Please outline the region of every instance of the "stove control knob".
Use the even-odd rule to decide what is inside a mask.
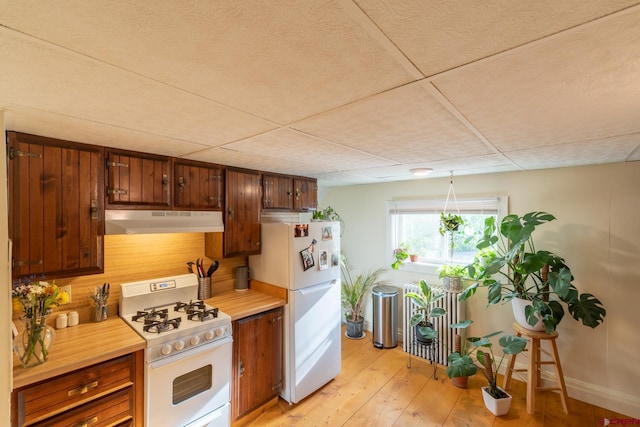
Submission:
[[[172,349],[171,345],[169,344],[164,344],[161,348],[161,352],[163,355],[167,355],[171,353]]]
[[[204,335],[204,336],[206,340],[210,340],[214,338],[214,332],[211,330],[207,330]]]
[[[225,329],[222,327],[220,327],[215,330],[215,333],[218,338],[219,337],[223,336],[225,332]]]
[[[177,351],[184,349],[185,345],[184,341],[183,340],[179,340],[175,342],[174,347]]]
[[[198,336],[194,336],[190,338],[190,343],[194,346],[198,345],[200,341],[200,338]]]

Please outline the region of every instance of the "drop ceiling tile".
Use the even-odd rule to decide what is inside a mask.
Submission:
[[[539,0],[534,3],[497,0],[487,0],[479,2],[471,2],[464,0],[435,1],[415,0],[394,1],[376,0],[354,0],[393,42],[427,77],[524,44],[595,19],[636,4],[637,0],[614,1],[608,0]]]
[[[7,130],[11,130],[65,140],[117,148],[177,157],[203,148],[203,145],[191,143],[187,141],[168,138],[161,135],[151,134],[112,126],[102,123],[90,122],[49,112],[0,103],[0,109],[6,109],[5,116],[5,126]]]
[[[490,153],[490,149],[448,110],[431,95],[421,82],[404,86],[297,123],[293,127],[306,133],[321,137],[374,155],[388,158],[401,163],[409,163],[435,161],[465,153],[465,155],[480,155]]]
[[[633,133],[640,130],[640,28],[640,9],[636,8],[628,11],[498,56],[454,71],[433,80],[434,84],[495,147],[502,151],[508,151],[581,140],[586,140]]]
[[[229,108],[195,95],[111,66],[106,66],[96,61],[39,41],[0,28],[0,38],[3,47],[0,51],[0,102],[48,111],[53,111],[61,115],[150,134],[205,144],[211,146],[259,133],[275,127],[273,123]]]
[[[558,145],[531,148],[503,153],[516,164],[520,165],[524,169],[531,170],[535,169],[579,166],[591,164],[596,164],[624,162],[638,145],[640,134],[619,137],[605,138],[596,140],[582,141]]]
[[[322,171],[346,171],[392,164],[391,161],[356,151],[289,129],[281,129],[243,140],[225,145],[223,148],[245,153],[250,153],[259,155],[282,162],[288,162],[302,166],[311,173],[316,173]]]
[[[340,1],[291,0],[274,2],[252,1],[181,2],[117,1],[112,0],[96,3],[77,1],[60,13],[58,4],[28,1],[8,5],[3,11],[1,23],[105,62],[279,123],[287,123],[414,80],[400,63],[347,12]],[[117,46],[128,46],[123,51]]]

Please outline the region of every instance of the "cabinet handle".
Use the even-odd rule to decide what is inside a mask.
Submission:
[[[163,186],[168,186],[169,181],[168,180],[168,175],[163,173],[162,176],[162,182]]]
[[[186,184],[186,180],[185,179],[183,176],[179,176],[181,177],[178,177],[178,182],[179,190],[182,194],[184,192],[184,188]]]
[[[128,194],[128,190],[111,189],[107,187],[106,191],[108,195],[123,194]]]
[[[230,210],[229,208],[228,213],[229,218],[232,218],[234,214],[233,210],[231,208]]]
[[[126,163],[111,161],[107,161],[106,164],[107,167],[122,167],[127,168],[130,166],[128,165],[130,164]]]
[[[243,376],[244,372],[244,364],[243,360],[239,360],[238,376],[241,377]]]
[[[84,394],[93,389],[98,387],[98,382],[97,380],[68,391],[68,397]]]
[[[76,427],[87,427],[91,425],[95,424],[98,422],[98,418],[99,417],[95,416],[89,420],[83,421],[75,426]]]

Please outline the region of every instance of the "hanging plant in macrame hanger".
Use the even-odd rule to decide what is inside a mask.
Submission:
[[[449,262],[451,262],[453,258],[454,246],[454,233],[459,231],[460,226],[464,224],[464,222],[459,213],[459,208],[453,184],[453,171],[450,171],[451,174],[450,179],[450,183],[444,209],[440,216],[440,224],[439,231],[442,236],[447,235],[449,251]],[[454,213],[447,213],[448,202],[451,196],[453,196],[456,212]]]

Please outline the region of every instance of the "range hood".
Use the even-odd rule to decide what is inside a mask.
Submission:
[[[143,234],[166,233],[209,232],[223,232],[224,228],[222,216],[222,212],[216,211],[174,211],[152,210],[105,210],[105,234]]]

